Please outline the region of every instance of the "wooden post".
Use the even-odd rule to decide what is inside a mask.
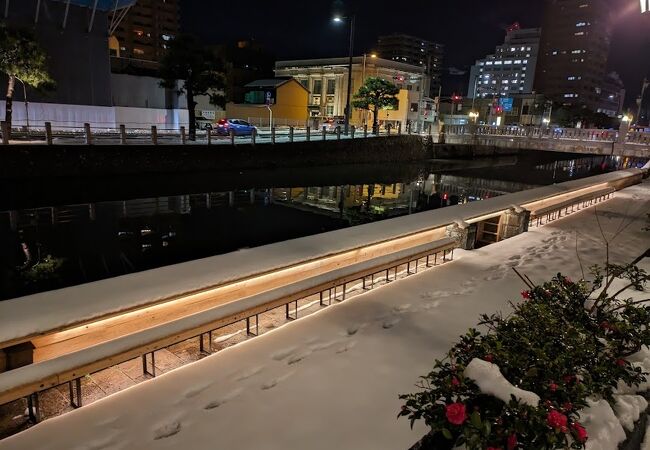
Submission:
[[[120,126],[120,139],[121,145],[126,145],[126,131],[125,126],[126,125],[122,124]]]
[[[306,129],[306,141],[310,142],[310,126],[307,126]]]
[[[289,131],[289,140],[290,142],[294,142],[294,127],[292,126],[290,126]]]
[[[51,145],[53,144],[52,131],[51,122],[45,122],[45,126],[46,140],[47,145]]]
[[[276,143],[276,129],[274,125],[272,128],[271,126],[271,143],[274,144]]]
[[[185,127],[183,126],[180,127],[181,142],[184,146],[186,143],[186,134]]]
[[[89,123],[84,123],[85,140],[87,145],[92,145],[92,137],[90,125]]]
[[[151,134],[152,144],[154,145],[158,145],[157,127],[154,125],[152,125],[151,128]]]
[[[9,126],[7,122],[5,121],[0,122],[2,137],[2,141],[3,145],[8,145],[9,143]]]

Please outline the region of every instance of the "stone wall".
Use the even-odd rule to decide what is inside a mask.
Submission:
[[[322,166],[348,164],[420,161],[435,158],[451,159],[504,154],[496,148],[478,148],[467,145],[434,144],[426,137],[402,135],[389,137],[332,141],[319,141],[253,145],[249,144],[227,145],[125,145],[99,145],[95,146],[75,145],[19,145],[3,146],[0,155],[0,179],[19,179],[48,176],[66,177],[82,177],[168,173],[184,173],[229,170]]]

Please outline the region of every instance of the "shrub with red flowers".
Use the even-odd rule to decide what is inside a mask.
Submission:
[[[639,289],[649,280],[647,274],[635,266],[608,266],[604,269],[594,267],[595,282],[573,282],[560,274],[542,285],[531,286],[521,294],[524,299],[512,305],[513,313],[508,316],[498,314],[481,316],[480,324],[486,331],[471,329],[453,346],[444,360],[436,360],[432,371],[421,379],[418,392],[399,396],[406,402],[398,415],[409,417],[412,426],[415,421],[422,420],[431,428],[431,435],[438,438],[436,448],[451,448],[464,445],[470,450],[543,448],[547,449],[584,448],[588,433],[580,422],[578,411],[586,406],[586,399],[594,396],[614,402],[613,394],[619,381],[638,386],[647,376],[624,359],[650,343],[650,307],[647,303],[617,298],[623,290],[611,296],[607,293],[612,277],[628,280],[628,286]],[[475,357],[497,365],[505,378],[516,387],[536,393],[541,399],[537,407],[525,404],[513,396],[508,403],[482,392],[474,381],[465,375],[465,368]]]

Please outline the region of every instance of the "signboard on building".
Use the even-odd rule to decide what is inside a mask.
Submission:
[[[504,112],[511,112],[513,109],[514,99],[510,97],[506,97],[504,98],[500,98],[499,100],[499,104]]]
[[[267,105],[271,105],[272,103],[272,92],[270,91],[266,91],[265,94],[265,100]]]
[[[216,118],[216,114],[214,110],[201,110],[200,113],[203,118],[211,120],[215,120]]]

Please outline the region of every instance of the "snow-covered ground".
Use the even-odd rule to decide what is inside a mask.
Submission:
[[[539,282],[560,271],[574,279],[581,277],[579,260],[585,268],[596,263],[604,263],[605,248],[593,207],[509,240],[471,252],[458,252],[455,261],[353,298],[268,333],[44,423],[0,442],[0,449],[266,449],[407,449],[427,431],[422,423],[410,430],[407,420],[395,419],[401,405],[398,394],[412,391],[418,376],[430,371],[434,357],[441,357],[462,332],[475,325],[480,312],[508,311],[508,301],[519,301],[519,293],[524,287],[510,268],[515,267]],[[628,262],[650,246],[650,233],[642,231],[650,208],[650,183],[625,189],[596,209],[605,235],[609,240],[624,227],[624,231],[609,245],[611,262]],[[576,237],[580,258],[576,256]]]

